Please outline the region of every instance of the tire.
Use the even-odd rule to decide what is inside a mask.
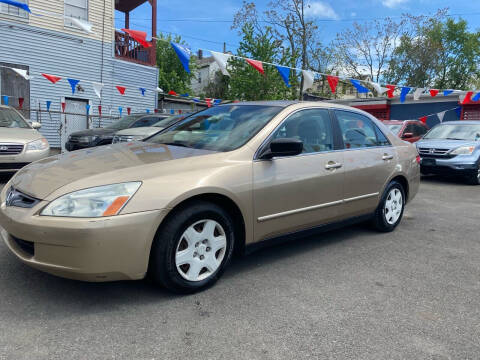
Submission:
[[[403,186],[396,181],[392,181],[387,186],[383,194],[380,202],[374,214],[373,221],[372,219],[373,226],[377,231],[384,232],[390,232],[395,229],[402,219],[405,205],[405,192]],[[401,208],[397,209],[400,204]],[[399,193],[401,197],[397,197]]]
[[[235,236],[233,223],[228,213],[222,208],[213,203],[202,201],[196,201],[172,214],[160,228],[155,237],[150,256],[149,274],[155,282],[174,292],[184,294],[192,293],[203,290],[211,286],[220,278],[231,259],[234,247]]]
[[[480,185],[480,165],[479,168],[475,170],[472,174],[467,177],[467,182],[472,185]]]

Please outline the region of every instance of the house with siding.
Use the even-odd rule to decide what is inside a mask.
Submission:
[[[33,121],[39,121],[42,125],[41,131],[53,147],[61,148],[71,132],[106,124],[119,117],[119,107],[126,113],[129,107],[133,113],[156,109],[157,97],[158,72],[156,67],[155,40],[151,40],[153,47],[144,48],[126,34],[115,30],[115,10],[124,14],[125,28],[129,28],[129,13],[148,0],[19,0],[18,0],[28,4],[33,14],[0,2],[0,30],[2,34],[0,45],[0,95],[9,95],[9,105],[19,107],[19,98],[23,98],[23,111],[26,117]],[[70,16],[88,22],[92,25],[92,32],[88,33],[67,18]],[[149,0],[152,10],[152,34],[156,34],[156,0]],[[61,81],[53,84],[43,77],[41,72],[62,77]],[[26,80],[10,68],[26,69],[33,78]],[[91,81],[104,84],[100,98],[95,94]],[[80,80],[73,95],[67,78]],[[116,85],[127,87],[124,96],[116,89]],[[99,105],[105,118],[100,121],[98,110]],[[50,112],[46,111],[46,101],[51,101]],[[91,105],[88,117],[86,104]],[[140,88],[148,89],[143,96]],[[61,106],[65,102],[64,114]]]

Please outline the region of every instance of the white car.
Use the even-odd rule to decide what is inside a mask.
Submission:
[[[184,119],[188,115],[174,115],[161,120],[149,127],[138,127],[125,129],[117,132],[114,137],[112,143],[126,142],[135,141],[140,141],[145,139],[166,128],[179,121]]]
[[[17,110],[8,106],[0,105],[0,172],[12,172],[16,171],[30,163],[46,157],[50,155],[50,149],[48,141],[37,131],[41,126],[39,122],[34,122],[30,125]]]

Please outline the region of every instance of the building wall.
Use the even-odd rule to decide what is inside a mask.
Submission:
[[[418,119],[423,116],[432,114],[455,108],[459,106],[458,101],[446,101],[444,102],[426,102],[420,103],[398,104],[392,104],[390,110],[390,119],[395,120],[399,120]],[[452,110],[445,113],[443,121],[454,121],[459,119],[456,111]],[[429,116],[426,123],[431,127],[438,123],[440,121],[437,116]]]
[[[30,82],[30,101],[31,107],[37,109],[40,103],[41,108],[45,109],[47,100],[52,101],[51,110],[61,111],[61,100],[66,97],[90,100],[91,106],[90,114],[98,114],[99,99],[95,94],[90,83],[80,81],[79,85],[83,88],[84,92],[76,92],[73,96],[67,77],[77,79],[104,83],[102,102],[102,114],[119,114],[118,107],[122,106],[126,114],[126,107],[131,107],[132,112],[144,112],[148,107],[152,112],[156,104],[156,92],[148,90],[143,98],[138,88],[156,89],[158,82],[158,70],[154,67],[150,67],[115,59],[113,55],[113,43],[104,43],[102,51],[102,41],[75,34],[68,34],[63,31],[55,31],[17,22],[0,20],[0,30],[2,34],[0,45],[1,62],[26,65],[35,77]],[[35,118],[35,113],[31,112],[32,120],[39,120],[42,124],[41,131],[53,147],[60,147],[59,129],[61,120],[60,115],[56,115],[43,113],[39,118]],[[39,73],[46,73],[60,76],[64,79],[54,84],[50,82]],[[116,89],[115,85],[127,86],[126,94],[122,97]],[[12,105],[16,105],[16,100],[12,100]],[[102,53],[103,51],[103,73],[102,70]],[[12,95],[7,92],[3,95]]]
[[[216,62],[213,61],[208,64],[198,68],[194,76],[191,81],[191,85],[192,93],[198,95],[203,93],[205,88],[208,84],[214,80],[216,72],[220,69]],[[199,79],[201,80],[199,83]]]

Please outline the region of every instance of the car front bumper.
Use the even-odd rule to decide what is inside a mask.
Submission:
[[[13,172],[17,171],[30,163],[35,161],[40,160],[50,155],[50,148],[43,150],[27,151],[24,149],[20,154],[14,155],[0,155],[0,172]]]
[[[479,161],[476,157],[472,156],[464,156],[460,155],[455,157],[446,159],[438,158],[433,158],[421,157],[421,169],[422,173],[427,173],[443,175],[468,175],[473,174],[478,172]]]
[[[79,280],[96,282],[107,281],[140,279],[144,277],[147,271],[151,245],[158,227],[164,215],[162,210],[157,210],[100,218],[61,218],[35,215],[31,213],[32,209],[25,209],[16,207],[6,206],[2,195],[2,203],[0,207],[0,234],[10,250],[24,263],[40,270],[62,277]],[[42,202],[34,208],[42,208],[48,202]]]

